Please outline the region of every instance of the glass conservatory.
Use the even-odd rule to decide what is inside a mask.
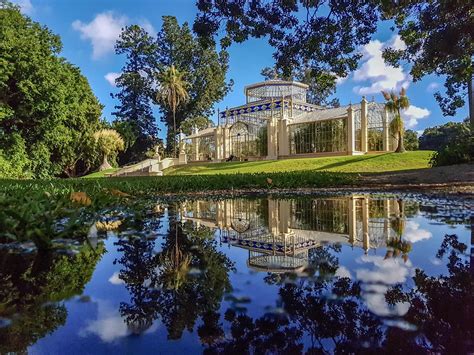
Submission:
[[[394,138],[389,131],[390,121],[394,118],[385,109],[384,104],[368,101],[363,97],[360,103],[337,107],[324,107],[308,103],[307,98],[308,85],[293,81],[269,80],[245,87],[246,104],[218,112],[218,126],[195,131],[184,139],[185,148],[181,152],[180,162],[205,161],[239,161],[273,159],[285,157],[339,155],[355,155],[394,150]]]

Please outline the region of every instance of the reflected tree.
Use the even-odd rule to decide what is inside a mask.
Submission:
[[[155,243],[144,239],[124,239],[118,242],[123,255],[118,261],[123,267],[118,276],[124,281],[131,296],[130,302],[121,304],[120,311],[128,325],[138,332],[147,329],[159,316],[168,331],[168,339],[180,339],[184,330],[193,331],[198,317],[203,321],[197,330],[202,342],[208,344],[223,336],[219,324],[219,316],[218,312],[223,295],[231,289],[228,273],[233,269],[233,264],[224,253],[217,251],[217,243],[212,230],[205,227],[198,228],[191,223],[180,223],[174,211],[171,207],[169,213],[170,223],[166,238],[161,246],[161,251],[155,252]]]
[[[448,275],[428,276],[424,271],[417,269],[414,277],[415,287],[408,291],[403,291],[400,286],[391,289],[387,295],[387,299],[392,303],[406,301],[410,302],[410,307],[405,317],[406,321],[416,326],[417,332],[406,332],[397,328],[389,329],[385,346],[388,349],[400,349],[401,344],[408,350],[413,350],[434,353],[470,353],[474,347],[474,276],[470,271],[470,264],[467,245],[461,243],[456,235],[446,235],[437,254],[437,258],[447,257],[447,263]]]
[[[26,352],[27,348],[38,340],[53,332],[65,323],[67,316],[67,308],[60,302],[76,295],[82,294],[84,287],[90,279],[97,263],[104,252],[103,244],[99,244],[95,250],[85,245],[78,250],[77,254],[67,255],[57,252],[50,251],[33,254],[19,254],[0,251],[0,318],[11,319],[10,323],[4,327],[0,327],[0,353]]]

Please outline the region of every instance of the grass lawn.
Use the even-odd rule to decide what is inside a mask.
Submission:
[[[182,166],[169,168],[164,171],[165,175],[221,174],[250,173],[262,173],[296,171],[323,171],[357,173],[364,173],[394,171],[428,168],[430,158],[433,153],[432,151],[412,151],[401,154],[391,153],[356,156],[305,158],[266,161],[242,162],[212,163],[193,164]]]
[[[85,176],[83,177],[86,178],[98,178],[105,177],[103,176],[107,173],[112,173],[120,169],[118,168],[111,168],[105,170],[92,173]]]

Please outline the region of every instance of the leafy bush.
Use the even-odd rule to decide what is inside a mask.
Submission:
[[[4,148],[0,150],[0,178],[23,178],[30,177],[28,173],[30,165],[30,161],[27,154],[24,140],[22,138],[19,134],[14,133],[8,136],[4,135],[0,136],[0,147]]]
[[[471,130],[468,124],[463,124],[458,131],[457,136],[452,138],[452,140],[445,146],[434,154],[430,162],[431,166],[441,166],[473,162],[474,158],[474,138]]]

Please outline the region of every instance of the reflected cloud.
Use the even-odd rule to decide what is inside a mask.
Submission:
[[[335,274],[335,276],[340,277],[345,277],[351,279],[352,279],[352,276],[350,271],[344,266],[339,266]]]
[[[97,300],[98,312],[97,320],[92,320],[85,328],[80,330],[78,334],[82,337],[85,337],[91,334],[98,336],[103,342],[109,343],[117,340],[120,338],[127,336],[131,333],[126,324],[121,317],[117,307],[113,307],[109,301]]]
[[[425,229],[420,229],[420,224],[416,222],[412,221],[408,221],[406,224],[406,228],[405,232],[403,236],[403,239],[412,243],[415,243],[422,240],[429,239],[432,237],[432,233]]]
[[[409,303],[405,302],[398,303],[394,305],[389,305],[385,299],[385,295],[390,286],[405,282],[413,273],[413,267],[409,259],[406,263],[401,259],[395,258],[385,259],[381,256],[369,255],[364,255],[357,259],[357,262],[361,264],[372,264],[371,268],[360,268],[356,270],[356,279],[362,282],[363,296],[370,311],[379,316],[403,316],[409,310]]]

